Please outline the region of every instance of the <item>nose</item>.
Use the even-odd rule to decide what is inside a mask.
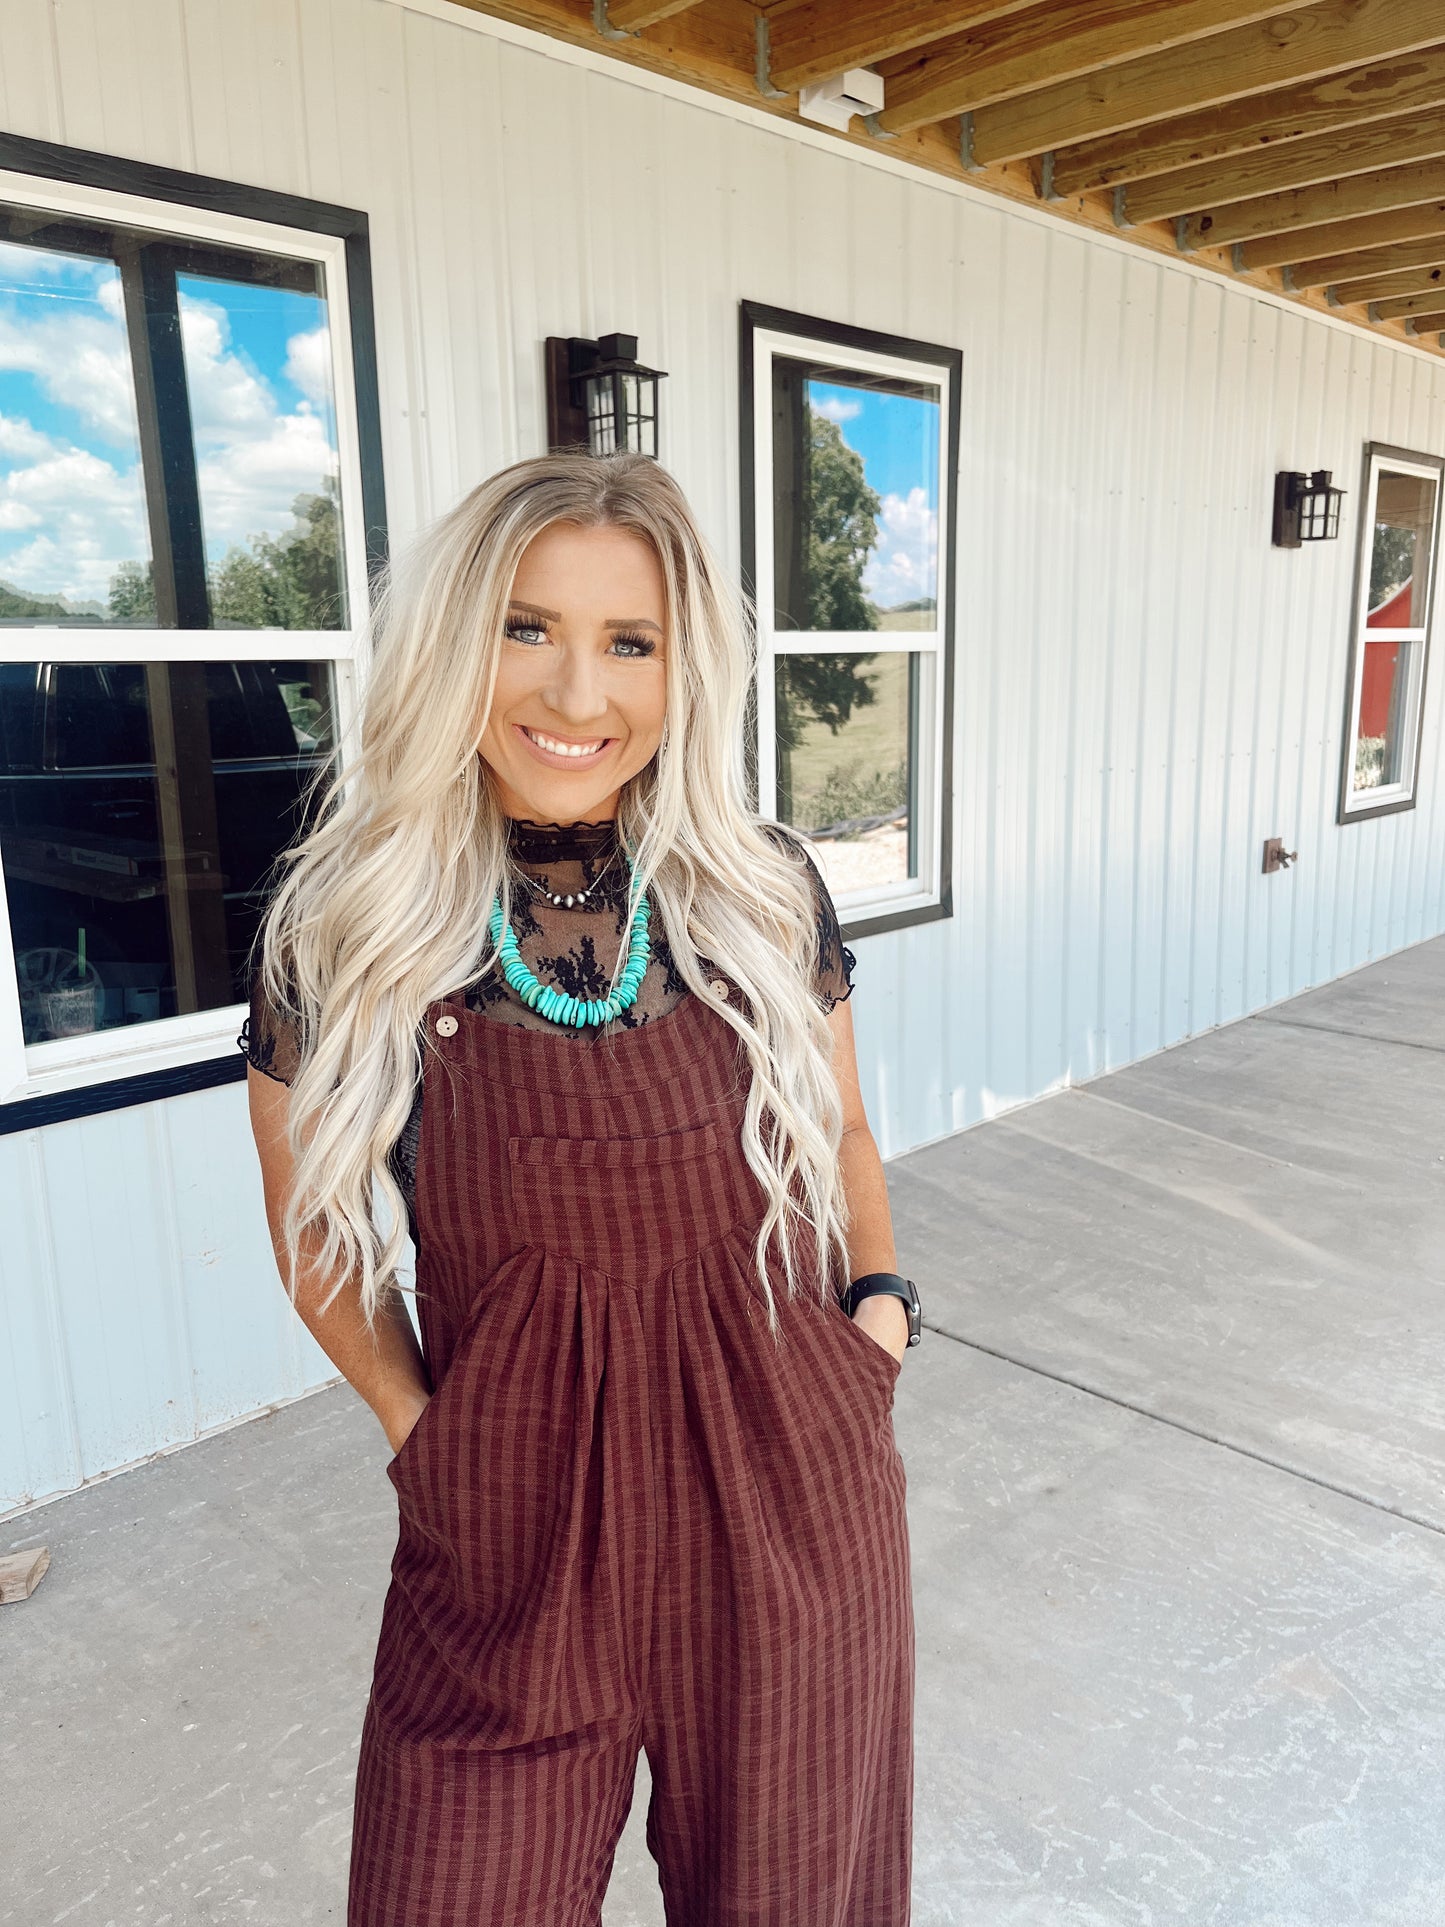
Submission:
[[[596,724],[606,716],[609,706],[602,665],[597,659],[595,650],[568,646],[559,652],[560,658],[554,683],[544,694],[548,705],[558,717],[579,731]]]

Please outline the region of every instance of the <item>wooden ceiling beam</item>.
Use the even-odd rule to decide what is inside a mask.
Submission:
[[[1410,166],[1384,169],[1289,192],[1253,198],[1188,216],[1181,224],[1180,245],[1187,251],[1245,241],[1263,235],[1313,227],[1335,219],[1376,213],[1445,198],[1445,157],[1439,157]]]
[[[1438,284],[1432,284],[1428,291],[1405,296],[1394,296],[1376,300],[1371,303],[1371,318],[1377,320],[1402,319],[1425,313],[1438,312],[1445,303],[1445,293]]]
[[[1054,195],[1066,197],[1240,154],[1269,151],[1280,142],[1302,139],[1408,112],[1445,105],[1445,46],[1437,46],[1259,95],[1254,95],[1058,151],[1053,164]]]
[[[1121,219],[1129,226],[1196,210],[1322,183],[1385,166],[1418,161],[1445,154],[1445,107],[1399,116],[1330,134],[1270,147],[1223,162],[1177,170],[1122,188]]]
[[[899,133],[1056,82],[1068,80],[1141,55],[1179,47],[1225,29],[1255,22],[1313,4],[1311,0],[1182,0],[1050,0],[1006,19],[926,46],[886,75],[885,106],[877,120],[882,131]]]
[[[976,111],[973,118],[972,153],[977,164],[1019,159],[1296,82],[1301,82],[1445,41],[1445,0],[1321,0],[1316,4],[1196,42],[1185,58],[1172,49],[1036,90]]]
[[[1329,286],[1349,280],[1385,275],[1409,268],[1432,267],[1445,258],[1445,240],[1427,237],[1419,240],[1326,256],[1303,258],[1287,265],[1287,284],[1294,292]],[[1308,235],[1301,235],[1300,242],[1308,242]]]
[[[681,12],[695,4],[697,0],[607,0],[607,23],[614,28],[630,32],[639,31]]]
[[[1391,273],[1330,284],[1329,295],[1337,305],[1352,305],[1390,299],[1405,293],[1419,293],[1428,292],[1437,297],[1440,290],[1445,287],[1445,265],[1438,264],[1402,272]]]
[[[1037,0],[883,0],[807,0],[781,15],[761,14],[767,28],[769,81],[782,92],[793,92],[854,66],[870,65],[961,29],[973,27],[1033,8]]]
[[[1396,243],[1410,245],[1445,233],[1445,200],[1412,208],[1398,208],[1395,214],[1368,214],[1350,222],[1332,222],[1304,234],[1266,235],[1262,241],[1241,241],[1235,252],[1235,268],[1251,274],[1258,268],[1284,268],[1323,254],[1342,254],[1387,249]],[[1409,268],[1431,256],[1416,253],[1407,260],[1388,261],[1383,268],[1356,268],[1356,274],[1387,274],[1390,268]],[[1340,278],[1331,274],[1327,282]]]
[[[1410,334],[1421,334],[1445,330],[1445,309],[1440,308],[1438,296],[1435,310],[1413,316],[1406,332]],[[1371,317],[1384,320],[1384,316]]]

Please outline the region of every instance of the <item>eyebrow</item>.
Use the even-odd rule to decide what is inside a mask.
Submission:
[[[661,626],[647,618],[609,618],[603,626],[609,629],[643,627],[651,629],[662,635]],[[561,613],[530,602],[512,599],[509,606],[553,621],[561,621]]]

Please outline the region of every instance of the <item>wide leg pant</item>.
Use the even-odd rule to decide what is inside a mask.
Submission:
[[[585,1041],[498,1024],[452,998],[430,1011],[442,1058],[427,1063],[417,1187],[419,1308],[435,1394],[389,1471],[398,1496],[399,1533],[358,1766],[348,1927],[595,1927],[643,1748],[653,1781],[645,1835],[658,1867],[668,1927],[904,1927],[910,1912],[914,1655],[904,1468],[891,1431],[898,1363],[831,1300],[778,1294],[782,1342],[770,1335],[752,1251],[763,1197],[738,1145],[747,1064],[728,1025],[696,997],[652,1023]]]

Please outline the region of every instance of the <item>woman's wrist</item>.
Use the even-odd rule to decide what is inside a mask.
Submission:
[[[380,1405],[374,1408],[394,1454],[400,1450],[429,1401],[430,1394],[419,1384],[390,1396]]]
[[[868,1332],[870,1336],[901,1361],[907,1349],[909,1338],[909,1316],[903,1301],[893,1293],[876,1292],[861,1301],[853,1314],[854,1322]]]

